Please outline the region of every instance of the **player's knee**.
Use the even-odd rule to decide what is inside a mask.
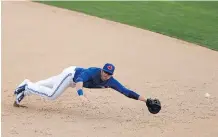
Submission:
[[[58,98],[55,96],[49,96],[48,99],[50,100],[54,100]]]
[[[54,100],[58,97],[53,93],[51,93],[47,95],[47,98],[50,100]]]

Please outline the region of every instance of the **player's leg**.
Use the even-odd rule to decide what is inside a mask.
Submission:
[[[53,89],[42,85],[36,84],[30,81],[24,81],[26,82],[22,82],[18,88],[17,87],[15,91],[16,97],[16,104],[19,104],[27,94],[28,95],[36,94],[40,96],[45,97],[45,95],[47,95],[51,94],[52,90]],[[27,89],[27,87],[29,87],[34,90],[35,90],[36,93],[32,92]]]
[[[38,82],[38,84],[27,81],[25,85],[23,87],[23,92],[18,96],[17,94],[17,103],[21,103],[20,102],[23,98],[25,95],[29,95],[33,94],[38,95],[45,98],[52,100],[56,99],[59,96],[69,87],[72,87],[74,73],[75,73],[75,69],[71,69],[67,71],[64,71],[60,74],[55,77],[54,79],[50,80],[44,80],[47,81],[52,81],[53,85],[52,87],[47,87],[43,85],[39,84],[40,83],[48,83],[46,82]],[[22,99],[19,99],[20,98]]]
[[[57,78],[57,76],[53,76],[49,78],[44,80],[41,80],[37,82],[33,83],[28,79],[26,79],[15,89],[14,94],[17,95],[24,90],[26,85],[29,84],[35,84],[46,87],[51,88],[53,88],[55,81]]]
[[[67,73],[69,74],[62,74],[58,76],[57,77],[55,82],[52,88],[51,88],[37,84],[29,82],[28,83],[26,89],[25,94],[29,95],[34,94],[47,98],[53,100],[55,99],[63,93],[66,89],[67,88],[70,86],[72,77],[72,73]]]
[[[47,79],[38,81],[33,84],[36,84],[47,87],[52,88],[53,88],[55,81],[57,78],[57,76],[53,76]]]
[[[75,86],[75,82],[74,84],[73,79],[75,72],[75,70],[76,66],[71,66],[71,67],[64,69],[62,73],[57,77],[56,76],[54,87],[53,85],[52,92],[53,90],[52,96],[51,94],[48,98],[51,100],[53,100],[60,96],[68,87],[72,87],[73,89]]]
[[[53,88],[55,81],[57,78],[57,76],[52,76],[52,77],[42,80],[38,81],[33,84],[35,84],[51,88]],[[26,79],[15,89],[14,94],[19,94],[21,91],[23,86],[26,85],[27,85],[28,82],[33,83],[28,79]]]

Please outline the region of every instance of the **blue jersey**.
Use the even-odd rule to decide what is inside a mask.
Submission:
[[[101,68],[94,67],[86,68],[81,68],[77,67],[75,71],[75,74],[73,80],[75,83],[79,82],[83,82],[83,87],[88,88],[111,88],[123,94],[128,97],[136,99],[138,99],[139,95],[133,91],[126,88],[117,80],[112,76],[108,80],[104,81],[101,80]]]

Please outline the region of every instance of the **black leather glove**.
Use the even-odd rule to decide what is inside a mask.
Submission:
[[[148,98],[146,101],[146,106],[147,106],[150,113],[155,114],[159,113],[159,112],[161,109],[161,104],[159,100],[155,98],[155,99]]]

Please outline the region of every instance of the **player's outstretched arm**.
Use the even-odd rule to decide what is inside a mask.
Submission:
[[[137,100],[144,101],[145,103],[146,99],[137,93],[129,89],[128,89],[125,87],[119,82],[115,79],[114,78],[112,82],[111,80],[110,86],[111,88],[119,92],[129,98]]]
[[[154,99],[148,98],[147,99],[135,92],[129,89],[128,89],[122,85],[116,80],[114,79],[111,84],[111,88],[121,93],[130,98],[144,102],[145,102],[148,109],[150,113],[155,114],[159,113],[159,112],[161,109],[161,104],[159,100],[158,99]]]

